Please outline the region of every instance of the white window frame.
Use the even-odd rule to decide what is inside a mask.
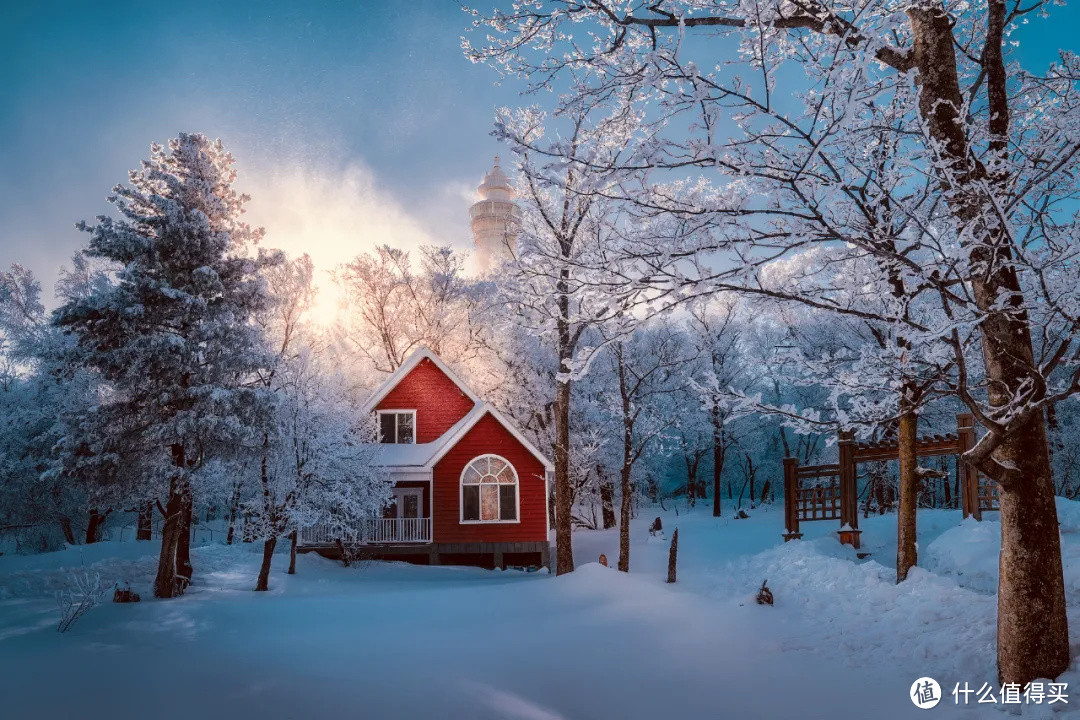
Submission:
[[[379,438],[379,444],[417,444],[418,431],[417,420],[417,411],[414,409],[389,409],[385,410],[377,410],[377,415]],[[412,443],[399,443],[396,441],[397,437],[397,425],[398,421],[396,416],[400,414],[408,414],[412,415],[413,433]],[[390,443],[384,443],[382,437],[382,416],[385,414],[391,414],[395,415],[394,430],[394,442]]]
[[[459,478],[459,524],[463,525],[480,524],[488,525],[493,524],[520,524],[521,520],[520,506],[521,502],[521,478],[516,468],[508,459],[493,453],[484,453],[470,459],[464,466]],[[494,458],[506,463],[513,473],[515,480],[514,485],[516,489],[515,496],[515,520],[504,520],[500,519],[490,520],[479,519],[475,520],[464,520],[464,477],[469,467],[475,462],[484,458]],[[505,487],[507,483],[487,483]],[[484,483],[477,483],[476,487],[482,487]],[[501,514],[501,497],[500,499],[500,516]],[[480,501],[482,504],[482,489]]]

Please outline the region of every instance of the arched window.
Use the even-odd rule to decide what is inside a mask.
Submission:
[[[461,477],[461,522],[467,523],[484,522],[516,522],[518,518],[518,476],[512,465],[505,459],[496,455],[483,455],[474,459],[466,465]]]

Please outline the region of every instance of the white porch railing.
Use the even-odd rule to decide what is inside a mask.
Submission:
[[[321,525],[301,530],[298,540],[300,544],[317,545],[333,545],[339,538],[347,544],[431,543],[431,517],[427,518],[372,518],[364,522],[361,527],[349,533],[331,532],[329,527]]]

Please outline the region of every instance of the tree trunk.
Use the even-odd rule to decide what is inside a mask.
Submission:
[[[713,506],[712,513],[714,517],[721,517],[722,513],[721,500],[721,480],[724,461],[724,454],[722,442],[722,423],[719,405],[714,403],[711,412],[711,420],[713,433],[712,446],[713,467],[712,471],[713,485]]]
[[[602,523],[603,529],[609,529],[616,526],[616,520],[613,501],[614,489],[611,481],[605,479],[600,486],[600,490],[602,509]]]
[[[569,380],[559,380],[556,386],[555,420],[556,430],[555,455],[556,533],[556,575],[562,575],[574,571],[574,564],[572,541],[572,508],[573,500],[569,469],[569,434],[570,394],[571,386]]]
[[[898,526],[896,570],[897,584],[905,580],[911,567],[917,565],[916,530],[916,510],[918,483],[917,432],[917,413],[910,411],[901,415],[899,422],[898,449],[899,459],[899,503],[897,521]]]
[[[625,368],[620,346],[616,346],[618,362],[618,376],[623,418],[623,459],[620,471],[620,487],[621,493],[619,535],[619,557],[617,567],[619,571],[629,572],[630,528],[632,493],[631,473],[632,469],[633,439],[633,428],[630,399],[627,389]]]
[[[162,528],[162,536],[158,570],[154,585],[154,596],[160,598],[171,598],[179,595],[177,584],[176,567],[176,555],[182,508],[182,503],[175,486],[179,483],[174,478],[172,485],[170,496],[165,509],[166,516]]]
[[[297,546],[298,532],[294,529],[290,535],[290,562],[287,574],[295,574],[296,570]]]
[[[678,528],[676,528],[673,533],[669,551],[667,574],[667,583],[676,583],[678,537]]]
[[[276,546],[277,537],[271,537],[264,540],[264,548],[262,561],[255,590],[258,591],[268,591],[268,580],[274,551]]]
[[[67,544],[72,545],[76,544],[70,518],[63,517],[58,520],[63,534]]]
[[[155,598],[171,598],[181,595],[186,587],[177,580],[177,554],[184,512],[187,508],[185,496],[190,497],[190,492],[184,472],[185,468],[185,449],[183,444],[177,443],[171,446],[172,459],[177,472],[170,481],[169,497],[165,509],[165,520],[163,524],[161,546],[157,573],[154,584]]]
[[[104,513],[100,513],[95,507],[90,512],[86,534],[85,544],[90,544],[98,542],[101,538],[101,529],[105,522],[108,515],[112,512],[112,508],[107,509]]]
[[[692,462],[691,458],[685,457],[685,461],[687,469],[687,478],[686,489],[688,506],[692,508],[696,506],[696,463]]]
[[[1059,531],[1045,431],[1041,415],[1036,415],[998,449],[999,461],[1016,465],[1020,478],[1015,486],[998,488],[1002,531],[1002,548],[999,564],[998,626],[998,656],[999,682],[1026,683],[1037,678],[1053,678],[1065,671],[1070,662]]]
[[[953,507],[952,497],[949,478],[946,468],[942,468],[943,476],[942,475],[943,500],[943,506],[949,510]]]
[[[964,104],[956,69],[951,19],[940,5],[908,8],[914,41],[914,61],[920,80],[920,113],[943,158],[937,165],[951,172],[940,175],[950,210],[958,222],[971,264],[979,269],[970,277],[974,296],[985,317],[981,325],[983,357],[991,405],[1005,405],[1032,379],[1027,369],[1035,366],[1029,322],[1025,312],[1019,280],[1011,264],[1012,246],[1000,223],[992,222],[994,202],[987,189],[996,180],[973,158],[960,114]],[[1007,483],[999,483],[1002,546],[999,565],[997,653],[999,682],[1024,684],[1038,678],[1055,678],[1069,667],[1069,645],[1059,533],[1044,414],[1038,412],[1013,428],[994,452],[994,459],[1009,470]],[[991,134],[1003,144],[1010,120],[1000,43],[987,42],[986,66]],[[989,1],[988,32],[1001,36],[1004,5],[1001,0]],[[984,467],[983,471],[992,476],[998,468]]]
[[[627,573],[629,569],[630,539],[630,529],[632,494],[631,469],[625,461],[620,472],[620,480],[621,494],[619,528],[619,557],[616,569]]]
[[[234,487],[234,491],[231,499],[226,544],[229,545],[233,544],[236,521],[241,493],[240,483],[238,481]]]
[[[152,502],[148,501],[140,506],[138,511],[136,541],[151,541],[153,515],[154,509]]]
[[[184,495],[177,539],[176,562],[176,571],[178,576],[185,585],[190,584],[193,574],[193,568],[190,557],[192,518],[193,505],[190,487]]]

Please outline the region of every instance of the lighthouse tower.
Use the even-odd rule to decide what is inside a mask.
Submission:
[[[486,175],[478,188],[478,201],[470,207],[471,226],[480,273],[485,273],[503,261],[513,257],[516,247],[516,238],[519,210],[513,200],[513,191],[508,177],[503,171],[496,155],[493,167]]]

